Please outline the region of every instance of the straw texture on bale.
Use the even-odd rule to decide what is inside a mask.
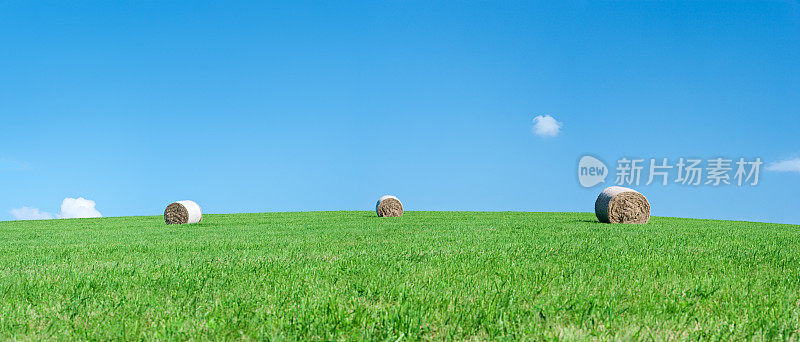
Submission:
[[[385,195],[379,199],[376,205],[376,212],[379,217],[399,217],[403,215],[403,208],[402,204],[397,197],[389,195]]]
[[[175,224],[198,223],[202,220],[201,210],[198,204],[192,201],[185,200],[187,201],[180,201],[172,203],[165,208],[164,217],[166,224]]]
[[[632,189],[618,186],[614,186],[604,189],[598,197],[595,204],[595,212],[597,217],[600,222],[609,223],[623,223],[644,224],[648,222],[650,217],[650,205],[646,198],[640,193]]]

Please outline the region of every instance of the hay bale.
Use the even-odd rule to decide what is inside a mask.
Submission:
[[[385,195],[379,199],[376,205],[376,212],[379,217],[399,217],[403,215],[403,208],[402,204],[397,197],[389,195]]]
[[[202,220],[201,210],[198,204],[192,201],[187,200],[183,201],[180,201],[169,204],[165,210],[164,217],[166,224],[175,224],[198,223]]]
[[[625,223],[644,224],[648,222],[650,217],[650,205],[645,196],[632,189],[618,186],[612,186],[603,190],[596,200],[595,207],[595,212],[597,217],[600,222],[609,223]]]

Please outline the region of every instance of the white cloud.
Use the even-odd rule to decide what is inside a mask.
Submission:
[[[57,217],[66,219],[71,218],[89,218],[102,217],[101,213],[95,209],[96,201],[88,200],[81,197],[77,198],[66,198],[62,201],[61,208],[61,212]]]
[[[23,207],[10,210],[11,215],[13,216],[15,220],[40,220],[53,219],[54,217],[52,214],[45,212],[40,211],[38,208],[27,207],[23,206]]]
[[[557,121],[556,119],[549,115],[538,115],[533,120],[534,125],[532,130],[534,134],[543,137],[555,137],[559,135],[563,124]]]
[[[15,220],[37,220],[50,219],[89,218],[102,217],[102,214],[95,208],[96,204],[94,201],[85,199],[81,197],[77,198],[68,198],[63,199],[60,209],[60,213],[55,215],[42,211],[38,208],[28,207],[15,208],[10,211]]]
[[[773,162],[768,165],[766,169],[771,171],[786,172],[795,172],[800,173],[800,158],[793,158],[795,159],[790,159],[777,162]]]

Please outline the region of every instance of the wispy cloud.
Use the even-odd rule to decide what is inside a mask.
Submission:
[[[553,117],[549,115],[538,115],[533,120],[533,126],[532,130],[535,135],[542,137],[555,137],[559,135],[561,131],[562,123],[558,121]]]
[[[765,169],[771,171],[784,172],[793,172],[800,173],[800,158],[796,158],[792,159],[789,159],[781,161],[775,162],[770,163]]]
[[[95,208],[96,204],[95,201],[85,199],[81,197],[77,198],[68,198],[63,199],[60,209],[60,213],[55,215],[42,211],[38,208],[24,206],[10,210],[11,215],[17,220],[41,220],[59,218],[59,219],[80,218],[87,218],[102,217],[102,214]]]
[[[10,213],[15,220],[42,220],[53,219],[54,217],[53,215],[47,212],[43,212],[36,208],[29,207],[23,206],[23,207],[10,210]]]
[[[25,162],[14,160],[4,158],[0,158],[0,170],[25,170],[29,168],[29,163]]]

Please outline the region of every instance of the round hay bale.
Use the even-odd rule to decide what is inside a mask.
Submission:
[[[646,198],[640,193],[632,189],[618,186],[612,186],[603,190],[596,200],[595,207],[596,216],[600,222],[609,223],[623,223],[644,224],[648,222],[650,217],[650,205]]]
[[[167,225],[176,224],[199,223],[202,219],[201,209],[198,204],[192,201],[186,200],[172,203],[167,206],[164,213],[164,218]]]
[[[385,195],[379,199],[376,205],[376,212],[379,217],[399,217],[403,215],[403,208],[402,204],[397,197],[389,195]]]

